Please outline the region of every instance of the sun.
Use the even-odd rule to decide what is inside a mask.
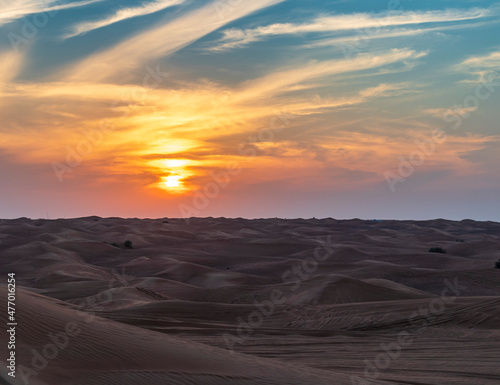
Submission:
[[[194,174],[188,168],[193,162],[186,159],[157,159],[150,162],[151,165],[157,169],[159,176],[159,180],[155,183],[156,187],[169,192],[170,193],[182,193],[190,189],[189,185],[186,183],[186,179]]]
[[[168,188],[177,188],[181,187],[182,183],[181,184],[182,175],[170,175],[166,177],[163,177],[163,185]]]

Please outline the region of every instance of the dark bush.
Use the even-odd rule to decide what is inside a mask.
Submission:
[[[500,269],[500,260],[495,263],[495,267],[498,269]]]
[[[114,243],[109,244],[112,246],[119,248],[119,245],[118,244],[113,242]]]
[[[440,247],[431,247],[429,250],[429,252],[436,253],[441,253],[446,254],[446,250]]]
[[[128,249],[132,249],[132,241],[128,240],[127,239],[124,243],[124,248]]]

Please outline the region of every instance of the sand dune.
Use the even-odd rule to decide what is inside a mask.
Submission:
[[[333,382],[341,384],[349,384],[347,375],[324,372],[308,368],[297,368],[284,363],[234,353],[193,342],[187,342],[177,338],[81,313],[77,309],[20,289],[17,294],[17,301],[22,305],[17,312],[18,324],[17,332],[20,338],[16,354],[20,356],[24,367],[18,368],[21,381],[36,384],[123,384],[226,384],[301,384],[306,383],[329,384]],[[6,296],[1,297],[2,308],[6,308]],[[6,361],[7,357],[3,350],[1,360]],[[7,323],[7,318],[2,314],[1,321]],[[7,292],[4,285],[1,292]]]
[[[318,276],[303,282],[300,288],[303,290],[299,293],[295,293],[288,298],[287,302],[294,305],[315,304],[336,304],[360,302],[385,301],[404,299],[430,298],[432,295],[392,282],[389,285],[386,280],[359,280],[341,275],[330,275],[328,276]]]
[[[188,222],[181,219],[127,219],[90,217],[64,220],[0,220],[0,269],[3,276],[15,271],[17,282],[17,383],[8,376],[5,365],[0,367],[0,383],[41,385],[232,384],[343,384],[487,385],[500,383],[499,353],[500,335],[500,271],[493,266],[500,257],[500,223],[438,220],[426,221],[376,221],[319,219],[257,219],[193,218]],[[59,333],[67,333],[67,324],[80,329],[54,357],[33,359]],[[48,364],[25,382],[20,378],[20,367],[43,366],[43,359]],[[0,286],[0,297],[5,310],[6,286]],[[432,247],[446,248],[446,253],[430,253]],[[1,349],[0,358],[6,363],[7,349]],[[8,334],[2,333],[1,345],[6,346]],[[0,313],[0,320],[5,323],[6,311]]]

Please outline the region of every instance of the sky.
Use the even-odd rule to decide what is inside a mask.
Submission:
[[[106,217],[242,217],[404,219],[471,219],[500,221],[500,38],[500,2],[483,0],[371,0],[304,1],[294,0],[138,0],[1,0],[0,11],[0,218],[65,218],[95,215]]]

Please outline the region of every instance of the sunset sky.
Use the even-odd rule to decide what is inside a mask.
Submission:
[[[432,218],[500,220],[500,2],[476,0],[360,1],[290,0],[160,0],[154,1],[82,0],[76,1],[2,0],[0,8],[0,218],[76,217],[92,215],[130,217],[304,217],[425,219]]]

